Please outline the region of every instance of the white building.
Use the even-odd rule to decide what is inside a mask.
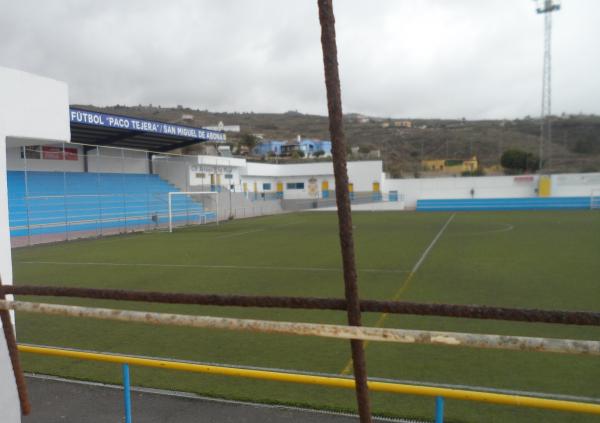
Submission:
[[[197,158],[189,158],[187,177],[181,172],[180,163],[174,161],[169,165],[159,159],[155,159],[155,168],[161,176],[183,189],[200,190],[214,189],[215,186],[237,192],[264,194],[286,199],[328,198],[335,189],[335,183],[332,162],[325,162],[294,164],[274,164],[249,162],[245,159],[213,156],[197,156]],[[348,163],[348,171],[351,190],[356,193],[380,191],[383,178],[383,162],[378,161],[357,161]]]

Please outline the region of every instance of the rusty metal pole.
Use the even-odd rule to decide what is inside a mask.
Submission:
[[[340,82],[338,66],[335,25],[332,0],[318,0],[319,16],[321,28],[321,42],[322,46],[329,119],[329,128],[332,144],[332,151],[339,230],[347,306],[348,324],[354,326],[361,326],[361,316],[354,248],[351,211],[346,158],[346,141],[344,132]],[[368,388],[366,364],[363,342],[359,340],[350,340],[351,347],[359,415],[361,423],[372,423]]]
[[[0,310],[0,317],[10,359],[12,366],[20,402],[22,415],[29,415],[31,407],[28,398],[27,390],[23,372],[20,363],[15,334],[10,316],[10,312],[7,310]],[[5,295],[0,293],[0,299],[5,300]],[[0,286],[2,286],[2,282],[0,277]]]

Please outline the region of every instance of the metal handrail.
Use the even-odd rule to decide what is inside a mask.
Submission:
[[[167,360],[147,357],[95,352],[33,345],[18,344],[19,352],[50,356],[137,366],[236,377],[340,388],[355,389],[355,381],[350,378],[327,376],[293,372],[289,372],[197,363],[187,361]],[[600,414],[600,404],[561,400],[522,395],[518,395],[452,388],[370,380],[368,384],[370,390],[380,392],[444,398],[530,408],[536,408],[583,413]]]

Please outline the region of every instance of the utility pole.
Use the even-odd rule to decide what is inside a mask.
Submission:
[[[551,135],[551,46],[552,24],[552,12],[560,10],[560,5],[557,0],[538,0],[538,6],[536,10],[538,14],[544,14],[544,56],[543,65],[542,88],[541,125],[539,152],[540,168],[541,173],[544,165],[544,156],[545,144],[550,148],[552,140]]]

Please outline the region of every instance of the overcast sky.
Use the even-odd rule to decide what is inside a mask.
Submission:
[[[315,0],[0,0],[0,65],[18,68],[68,82],[71,102],[98,105],[128,104],[181,105],[214,111],[300,112],[326,115],[326,107],[317,5]],[[535,2],[526,0],[334,0],[344,111],[389,117],[508,118],[540,114],[544,18],[535,14]],[[554,14],[553,61],[553,113],[600,113],[600,0],[563,0],[561,11]]]

